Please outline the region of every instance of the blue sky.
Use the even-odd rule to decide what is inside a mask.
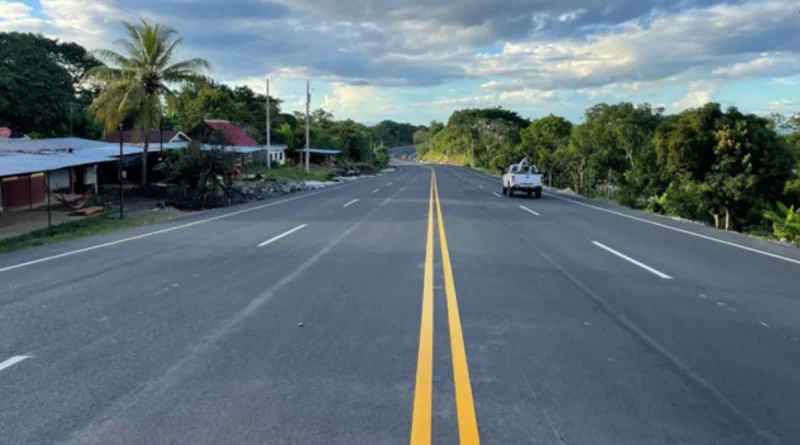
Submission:
[[[776,112],[788,114],[800,111],[800,14],[795,0],[359,0],[0,0],[0,30],[34,32],[77,42],[89,48],[111,47],[120,34],[119,21],[153,20],[173,25],[185,39],[181,57],[206,57],[214,66],[212,78],[235,85],[247,85],[263,93],[265,76],[270,76],[273,94],[283,99],[287,111],[302,110],[306,78],[312,81],[312,107],[324,107],[338,116],[368,123],[386,119],[418,123],[447,119],[454,110],[469,107],[503,106],[530,118],[556,113],[578,122],[586,108],[598,102],[650,102],[673,113],[711,100],[761,114]]]

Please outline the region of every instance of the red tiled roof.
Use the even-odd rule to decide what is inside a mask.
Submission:
[[[140,131],[126,130],[123,133],[123,142],[128,143],[144,143],[144,136]],[[163,130],[163,142],[167,143],[179,133],[178,131],[170,130]],[[162,131],[155,130],[150,133],[149,142],[151,143],[159,143],[161,140]],[[119,131],[117,131],[108,134],[105,139],[108,142],[120,142],[120,135]]]
[[[257,145],[257,141],[248,135],[243,129],[228,121],[224,120],[205,120],[206,124],[215,130],[222,132],[229,143],[233,146],[253,146]]]

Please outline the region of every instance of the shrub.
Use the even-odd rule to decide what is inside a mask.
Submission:
[[[783,203],[778,202],[777,206],[780,213],[772,211],[766,211],[763,216],[772,223],[773,231],[774,236],[779,239],[785,239],[790,242],[797,243],[800,239],[800,213],[794,209],[794,205],[787,208]]]

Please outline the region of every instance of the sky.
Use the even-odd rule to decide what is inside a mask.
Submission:
[[[212,78],[233,85],[246,85],[263,94],[266,76],[270,78],[271,94],[284,100],[284,111],[304,110],[305,79],[312,81],[312,109],[320,107],[333,112],[336,117],[371,123],[386,119],[425,125],[432,120],[446,121],[452,112],[462,108],[503,106],[531,119],[555,113],[578,123],[589,106],[601,102],[648,102],[674,113],[712,100],[758,114],[800,112],[800,2],[793,0],[365,0],[0,0],[0,31],[33,32],[80,43],[89,49],[105,48],[120,49],[114,42],[122,36],[120,21],[152,20],[173,26],[185,40],[179,58],[204,57],[213,64]]]

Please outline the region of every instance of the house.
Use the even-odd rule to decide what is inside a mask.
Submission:
[[[188,142],[192,139],[182,132],[173,130],[152,130],[149,136],[149,145],[164,143]],[[123,143],[144,143],[144,133],[132,130],[126,130],[121,132]],[[120,143],[120,132],[116,131],[109,134],[105,137],[106,142],[115,143]]]
[[[342,152],[339,150],[311,148],[309,150],[309,162],[313,164],[333,164],[333,158]],[[306,149],[295,150],[296,156],[295,162],[301,164],[305,163],[305,155]]]
[[[62,190],[71,193],[83,193],[93,189],[96,193],[102,176],[116,178],[119,147],[115,144],[78,138],[31,139],[0,139],[0,210],[31,209],[46,204],[47,189],[53,191]],[[125,146],[124,155],[136,155],[141,153],[141,147]]]
[[[265,164],[269,163],[283,165],[286,161],[286,145],[272,145],[268,148],[263,146],[259,146],[257,141],[253,138],[243,129],[230,121],[215,119],[206,119],[187,133],[191,138],[202,142],[207,145],[214,146],[221,146],[232,152],[242,154],[239,164]]]
[[[226,120],[208,119],[205,120],[189,131],[189,135],[193,140],[198,140],[206,144],[236,147],[251,147],[259,144],[255,139],[248,135],[246,131],[240,127]]]

